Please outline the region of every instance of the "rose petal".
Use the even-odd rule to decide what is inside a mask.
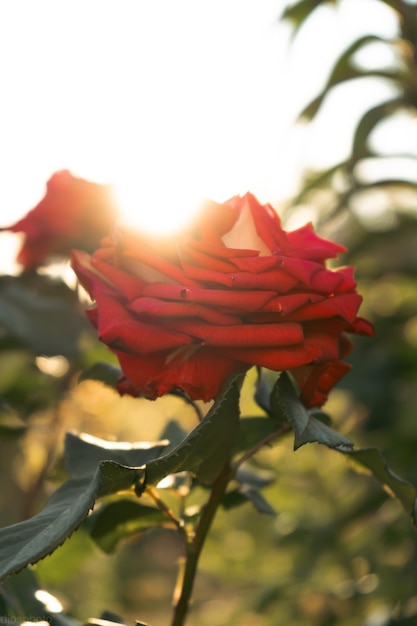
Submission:
[[[299,309],[305,305],[323,301],[324,297],[318,294],[302,293],[295,293],[276,297],[270,300],[263,306],[262,311],[265,312],[279,312],[283,317]]]
[[[98,323],[99,338],[111,347],[131,353],[136,352],[141,355],[150,354],[162,350],[190,344],[192,340],[189,336],[163,327],[144,323],[138,320],[131,314],[123,303],[103,293],[98,293],[97,297]]]
[[[266,240],[261,236],[259,236],[251,210],[249,194],[247,194],[242,200],[238,219],[234,224],[232,229],[222,236],[222,240],[226,247],[232,248],[257,250],[261,255],[270,255],[271,251]]]
[[[247,193],[242,200],[247,202],[250,208],[257,232],[262,241],[264,241],[271,253],[276,253],[285,248],[288,244],[287,234],[282,228],[280,220],[276,212],[269,204],[262,206],[253,194]]]
[[[228,203],[221,204],[211,201],[206,201],[203,206],[200,213],[194,219],[191,225],[191,230],[197,230],[200,234],[200,240],[212,243],[216,243],[223,235],[231,230],[239,217],[240,211],[238,207],[234,207]]]
[[[171,360],[167,351],[144,357],[116,352],[122,369],[129,380],[146,396],[153,399],[173,391],[181,389],[193,399],[199,399],[207,402],[215,398],[219,393],[225,381],[231,374],[245,371],[250,365],[239,363],[216,352],[202,348],[192,353],[189,357],[184,359],[181,355]]]
[[[160,282],[174,282],[191,286],[195,284],[194,281],[190,281],[188,277],[181,268],[154,251],[148,246],[142,244],[133,249],[132,246],[123,248],[123,267],[143,280],[147,282],[151,282],[156,280]]]
[[[95,269],[92,263],[92,257],[82,250],[73,250],[71,254],[71,263],[72,267],[76,273],[80,282],[90,296],[94,298],[93,294],[96,290],[105,291],[109,293],[115,293],[112,283],[108,279]]]
[[[355,290],[357,285],[354,277],[355,271],[354,267],[344,267],[333,270],[338,273],[342,278],[342,280],[338,286],[338,293],[345,292],[350,292]]]
[[[314,366],[307,366],[295,369],[291,372],[297,381],[300,388],[300,398],[306,406],[322,406],[327,400],[329,393],[342,377],[346,375],[350,370],[351,366],[339,360],[335,360]]]
[[[327,294],[332,294],[337,291],[339,286],[343,281],[343,277],[339,273],[328,270],[321,270],[312,275],[309,281],[309,287],[312,291],[316,291]]]
[[[168,318],[179,317],[184,318],[194,317],[199,318],[211,324],[225,325],[236,324],[240,321],[238,317],[222,313],[212,308],[199,304],[184,302],[176,302],[166,301],[155,298],[146,297],[142,297],[135,300],[128,305],[129,310],[137,314],[152,317]]]
[[[227,273],[232,272],[237,268],[232,262],[215,257],[195,249],[191,246],[182,243],[179,248],[181,261],[199,266],[206,267],[214,271]]]
[[[268,368],[277,371],[281,371],[294,368],[303,365],[311,363],[319,357],[321,350],[312,346],[297,345],[295,346],[266,348],[228,348],[223,350],[224,356],[246,363]]]
[[[334,258],[340,253],[346,252],[346,247],[319,237],[314,231],[312,224],[310,223],[298,229],[287,233],[287,238],[292,249],[289,255],[307,259],[321,261],[325,259]]]
[[[146,286],[143,290],[142,295],[169,300],[189,302],[224,308],[229,311],[251,312],[262,308],[269,300],[275,296],[274,292],[270,291],[226,290],[197,288],[191,287],[189,288],[182,285],[171,285],[154,283]]]
[[[135,276],[134,277],[124,271],[103,262],[94,255],[91,259],[91,266],[104,277],[125,296],[130,300],[138,297],[147,283]]]
[[[175,319],[170,322],[170,327],[181,332],[186,333],[199,340],[205,345],[209,346],[226,347],[243,346],[256,347],[287,346],[300,344],[303,340],[303,331],[301,325],[293,323],[271,324],[241,324],[237,326],[214,326],[202,323],[192,320],[179,320]]]
[[[237,268],[245,272],[250,272],[254,273],[259,274],[266,271],[274,269],[280,269],[282,262],[281,258],[277,256],[245,256],[242,258],[234,258],[234,262]]]
[[[358,317],[352,324],[349,330],[358,334],[371,337],[375,335],[375,331],[371,323],[367,320],[363,318]]]
[[[222,259],[233,259],[233,262],[242,257],[251,257],[260,259],[264,257],[259,257],[259,251],[247,249],[229,248],[225,246],[220,238],[216,243],[189,239],[186,242],[187,246],[211,256],[218,257]],[[180,247],[182,247],[183,243],[180,243]]]
[[[321,333],[315,332],[306,334],[304,341],[304,346],[308,349],[313,349],[318,352],[315,358],[316,362],[327,360],[332,360],[340,357],[340,340],[339,335],[333,335],[323,332]]]
[[[260,290],[274,290],[276,294],[287,292],[297,284],[297,280],[285,273],[278,270],[267,272],[260,274],[252,274],[248,272],[235,272],[231,274],[224,274],[203,268],[194,267],[187,264],[183,264],[187,275],[194,279],[209,284],[219,284],[232,289],[251,289],[255,291]]]
[[[288,316],[288,319],[292,321],[305,321],[339,316],[351,325],[354,321],[363,298],[357,294],[350,294],[336,295],[333,297],[325,299],[323,298],[319,301],[314,303],[310,303],[297,310]]]

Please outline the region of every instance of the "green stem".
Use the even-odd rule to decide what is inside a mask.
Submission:
[[[183,522],[177,518],[171,508],[170,508],[160,499],[158,494],[156,490],[148,484],[145,488],[145,491],[150,498],[151,498],[166,517],[174,523],[177,528],[179,532],[185,536],[185,532]]]
[[[244,453],[240,458],[236,460],[232,467],[236,469],[250,458],[258,451],[263,447],[268,445],[277,439],[289,433],[292,429],[291,425],[287,424],[279,429],[271,433],[253,447]]]
[[[213,485],[209,499],[203,510],[201,517],[195,532],[194,536],[188,538],[185,545],[185,561],[184,566],[181,572],[180,587],[178,590],[178,596],[175,600],[174,612],[171,626],[184,626],[189,607],[200,555],[217,510],[233,474],[229,464],[227,464],[222,470]]]

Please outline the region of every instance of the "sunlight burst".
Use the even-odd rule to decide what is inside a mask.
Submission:
[[[121,222],[130,227],[147,231],[151,233],[166,234],[182,229],[186,224],[199,209],[204,199],[192,186],[182,186],[175,182],[166,179],[156,182],[148,181],[139,185],[134,181],[121,181],[115,185],[115,193],[121,215]]]

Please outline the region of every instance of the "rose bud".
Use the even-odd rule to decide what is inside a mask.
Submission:
[[[101,238],[112,230],[116,214],[115,202],[112,197],[110,187],[75,177],[68,171],[64,170],[54,173],[47,183],[46,193],[42,200],[24,217],[11,226],[1,229],[24,234],[23,243],[16,260],[27,270],[32,270],[56,257],[69,257],[71,249],[75,247],[84,250],[93,251],[99,244]]]

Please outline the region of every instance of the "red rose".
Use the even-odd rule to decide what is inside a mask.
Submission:
[[[34,269],[53,256],[69,256],[70,250],[75,247],[92,251],[98,246],[102,237],[111,232],[116,213],[115,204],[111,196],[110,187],[91,182],[75,177],[67,170],[55,173],[48,181],[46,195],[27,215],[13,225],[3,230],[24,233],[24,242],[16,260],[27,269]]]
[[[352,268],[326,269],[324,261],[344,250],[341,246],[319,238],[309,225],[292,232],[285,232],[271,205],[261,206],[254,196],[248,194],[221,204],[209,203],[189,229],[174,237],[159,238],[124,230],[105,240],[102,247],[91,256],[79,251],[74,253],[73,266],[82,283],[95,301],[95,307],[87,312],[102,341],[117,355],[125,377],[120,386],[120,392],[141,393],[152,399],[176,389],[184,390],[192,399],[210,400],[215,397],[229,374],[245,371],[255,364],[278,371],[290,369],[300,385],[303,401],[310,406],[322,405],[330,390],[349,368],[342,360],[352,347],[346,332],[370,335],[374,332],[369,322],[356,316],[362,298],[357,294]]]

